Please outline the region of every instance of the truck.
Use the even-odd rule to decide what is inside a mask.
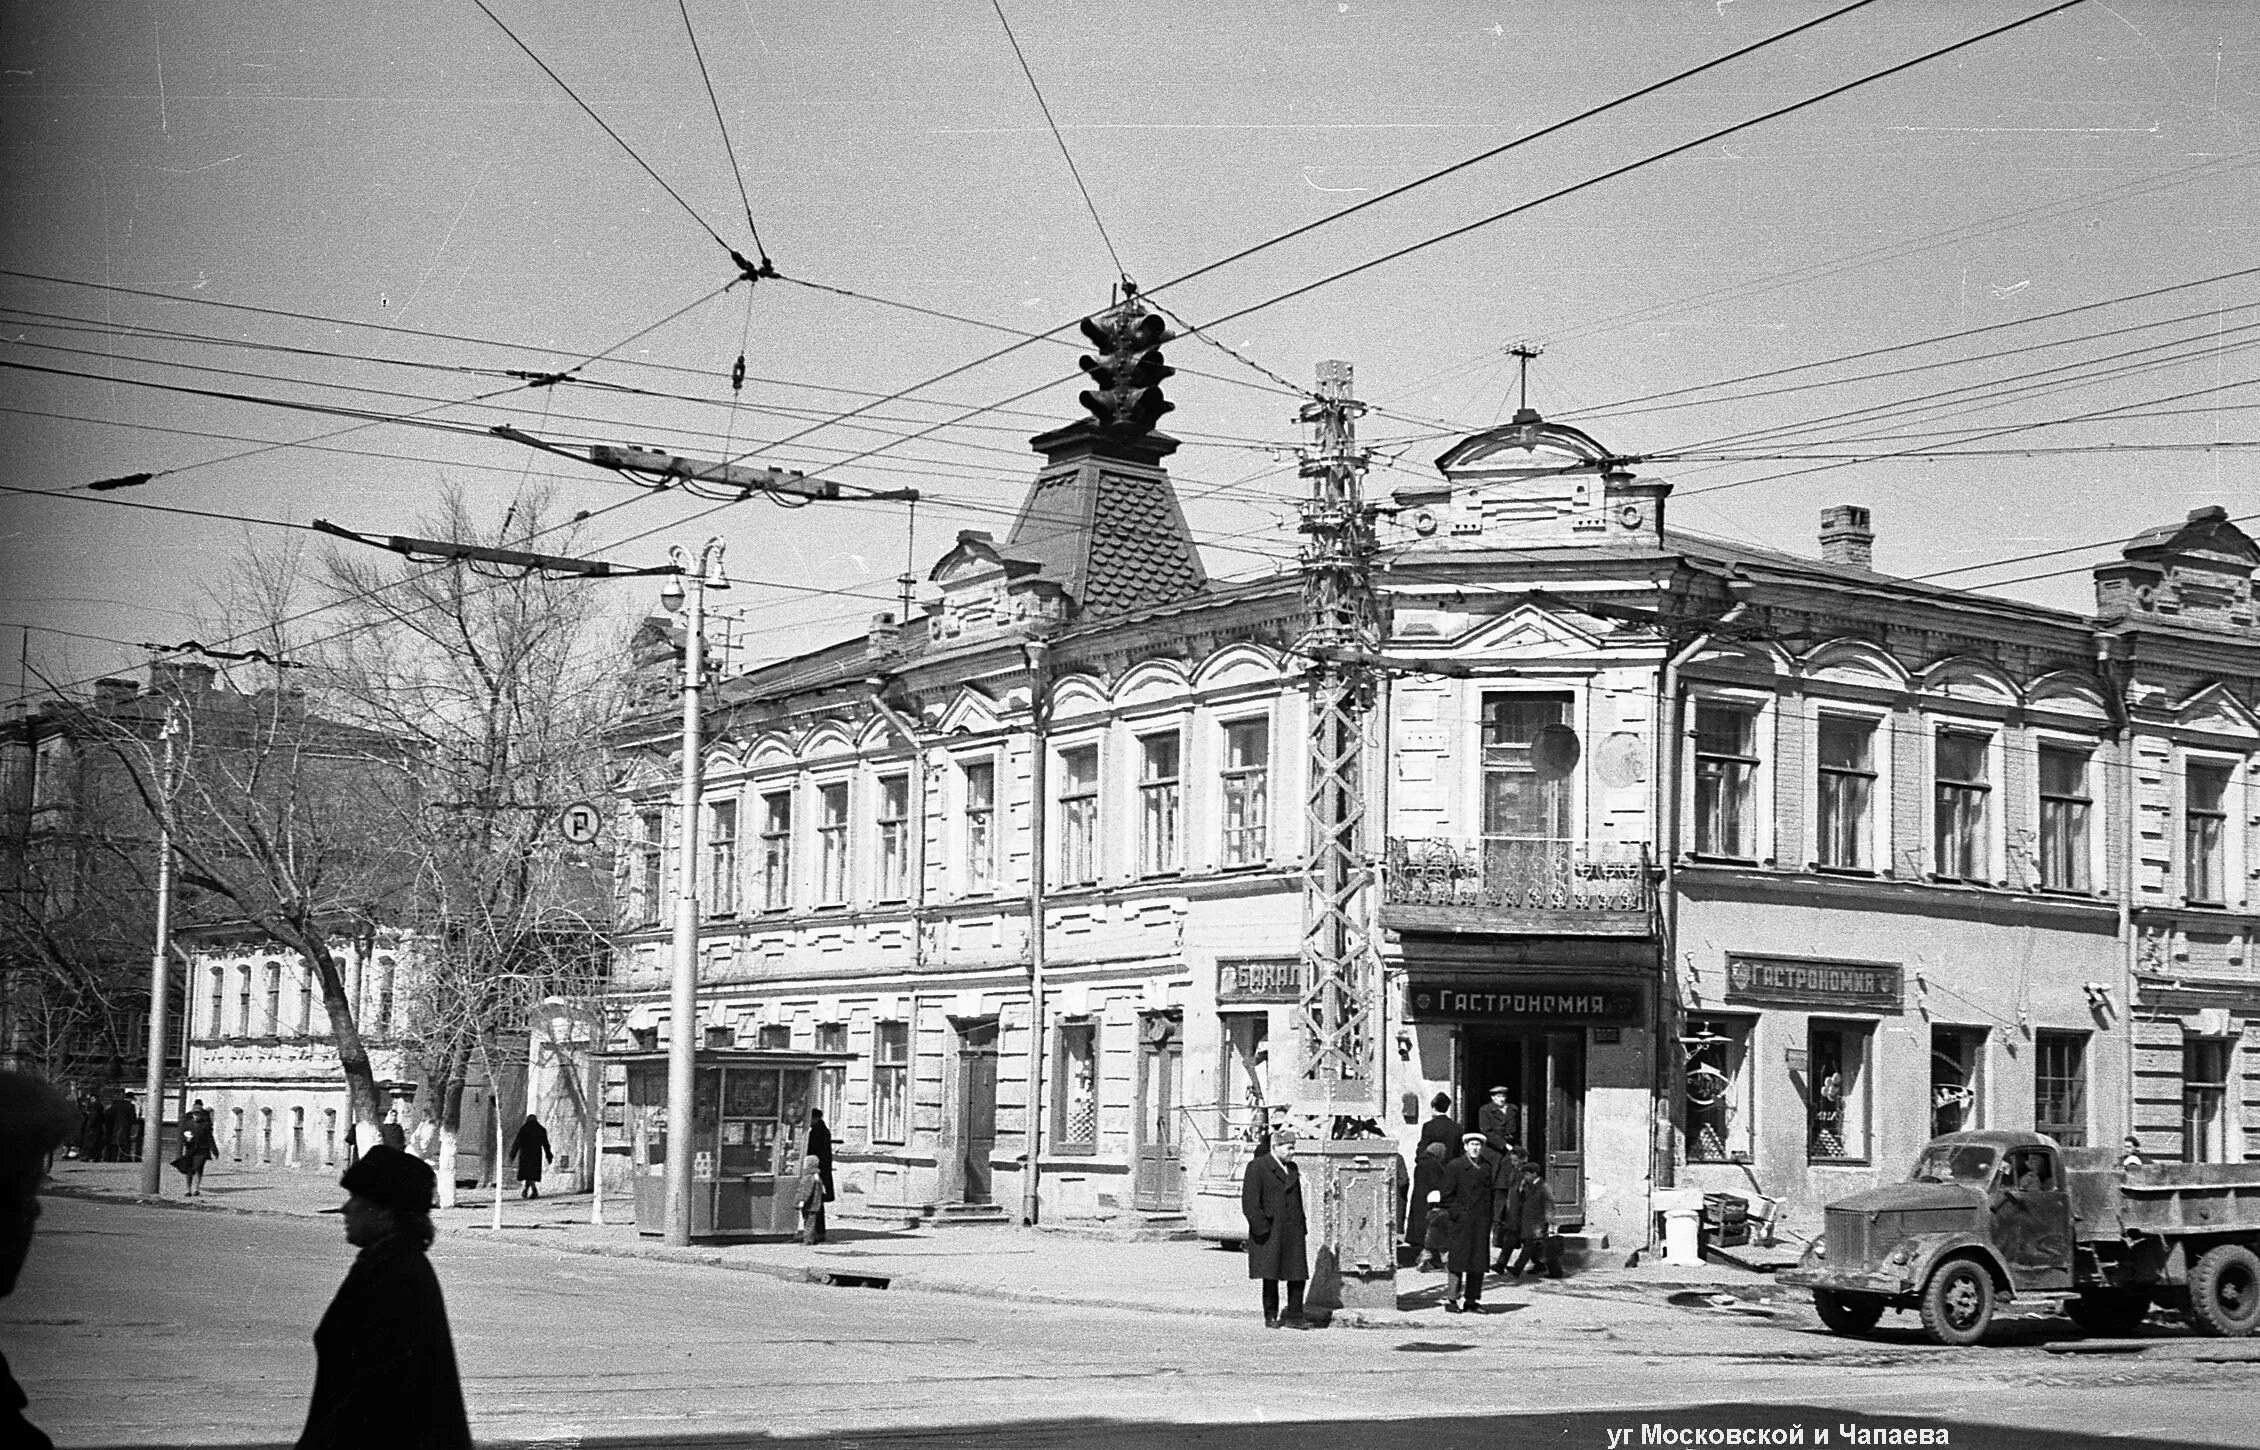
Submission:
[[[2125,1163],[2110,1149],[2063,1149],[2047,1136],[2015,1130],[1978,1130],[1939,1136],[1926,1145],[1906,1182],[1878,1187],[1827,1205],[1823,1233],[1781,1282],[1811,1289],[1816,1311],[1828,1330],[1853,1337],[1870,1331],[1886,1311],[1916,1310],[1930,1339],[1947,1346],[1981,1342],[2000,1303],[2055,1308],[2093,1334],[2125,1334],[2143,1322],[2154,1306],[2177,1311],[2201,1334],[2241,1338],[2260,1330],[2260,1163]]]

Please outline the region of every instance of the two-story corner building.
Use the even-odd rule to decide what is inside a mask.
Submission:
[[[723,681],[707,725],[699,869],[702,1044],[849,1051],[853,1063],[821,1083],[845,1211],[907,1216],[1019,1208],[1033,1128],[1046,1219],[1183,1213],[1215,1146],[1241,1146],[1257,1110],[1292,1093],[1305,709],[1289,650],[1301,625],[1295,580],[1211,586],[1161,463],[1176,444],[1160,434],[1122,443],[1080,424],[1032,440],[1044,460],[1006,541],[967,532],[933,568],[923,617]],[[624,960],[614,982],[629,1033],[651,1047],[669,1037],[669,872],[679,748],[662,687],[618,739],[634,763],[623,811]],[[784,1130],[748,1105],[741,1125],[721,1103],[721,1157]],[[657,626],[642,640],[663,688],[674,671]],[[1041,1043],[1031,1033],[1034,961],[1043,972]],[[648,1142],[619,1142],[637,1171],[653,1171]],[[633,1139],[647,1121],[629,1104],[618,1131]]]
[[[2096,569],[2099,639],[2105,668],[2123,695],[2129,764],[2116,781],[2120,812],[2133,820],[2123,870],[2130,881],[2133,1067],[2126,1113],[2142,1147],[2150,1155],[2204,1163],[2260,1158],[2260,707],[2260,608],[2252,581],[2260,549],[2216,507],[2194,511],[2183,523],[2150,531],[2125,545],[2121,558]]]
[[[1527,1149],[1548,1164],[1560,1220],[1644,1241],[1653,1189],[1676,1185],[1778,1200],[1791,1220],[1812,1223],[1824,1202],[1898,1174],[1930,1133],[1978,1125],[2036,1127],[2070,1144],[2109,1144],[2135,1123],[2151,1151],[2182,1157],[2185,1135],[2213,1132],[2210,1155],[2232,1152],[2230,1130],[2173,1123],[2235,1117],[2251,1054],[2232,1055],[2251,1007],[2251,726],[2249,542],[2219,521],[2138,541],[2124,570],[2104,570],[2105,621],[1890,578],[1875,571],[1866,510],[1827,510],[1817,560],[1705,539],[1665,526],[1666,485],[1634,477],[1590,437],[1529,412],[1444,454],[1439,484],[1399,490],[1390,564],[1394,653],[1434,664],[1393,684],[1388,702],[1387,860],[1381,909],[1405,1117],[1433,1090],[1468,1105],[1505,1086]],[[2140,577],[2175,577],[2193,603],[2175,620],[2137,612]],[[2127,990],[2137,924],[2147,976],[2139,1000]]]

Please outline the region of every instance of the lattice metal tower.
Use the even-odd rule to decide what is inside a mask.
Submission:
[[[1321,361],[1317,368],[1317,397],[1299,413],[1315,434],[1299,471],[1311,483],[1299,525],[1306,538],[1301,559],[1308,624],[1299,646],[1310,662],[1310,786],[1307,804],[1309,850],[1304,874],[1301,1008],[1306,1044],[1304,1068],[1312,1094],[1331,1114],[1371,1118],[1381,1113],[1377,1055],[1378,991],[1366,909],[1370,873],[1364,848],[1366,803],[1362,766],[1379,634],[1379,608],[1370,580],[1376,540],[1360,486],[1367,459],[1355,441],[1355,420],[1365,409],[1352,397],[1352,367],[1346,361]]]

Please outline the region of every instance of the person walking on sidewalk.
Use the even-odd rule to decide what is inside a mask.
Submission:
[[[1482,1313],[1481,1298],[1484,1276],[1489,1267],[1495,1161],[1486,1156],[1484,1136],[1477,1131],[1463,1134],[1463,1153],[1445,1166],[1441,1179],[1439,1211],[1445,1216],[1448,1231],[1446,1312],[1465,1312]]]
[[[1506,1273],[1510,1257],[1519,1242],[1522,1181],[1521,1173],[1522,1155],[1518,1148],[1510,1144],[1508,1150],[1499,1157],[1494,1175],[1492,1209],[1496,1257],[1494,1269],[1501,1274]]]
[[[1461,1136],[1461,1125],[1449,1115],[1452,1101],[1448,1094],[1439,1092],[1431,1100],[1432,1115],[1424,1124],[1416,1146],[1405,1238],[1421,1255],[1417,1268],[1430,1269],[1439,1266],[1427,1246],[1427,1218],[1431,1210],[1431,1199],[1438,1188],[1443,1167],[1457,1149]]]
[[[521,1199],[538,1199],[540,1181],[546,1164],[553,1156],[548,1134],[536,1115],[529,1113],[514,1137],[509,1149],[510,1156],[515,1160],[517,1175],[521,1183]]]
[[[1551,1218],[1554,1202],[1550,1186],[1545,1179],[1542,1165],[1534,1158],[1522,1163],[1518,1226],[1518,1245],[1515,1259],[1508,1269],[1510,1277],[1518,1279],[1526,1268],[1534,1271],[1543,1268],[1548,1278],[1562,1278],[1554,1253]]]
[[[394,1108],[388,1111],[386,1118],[379,1126],[379,1137],[381,1145],[405,1154],[407,1150],[407,1138],[406,1131],[400,1123],[398,1109]]]
[[[799,1230],[795,1236],[797,1242],[810,1246],[821,1245],[825,1239],[825,1196],[823,1178],[819,1162],[814,1151],[802,1155],[795,1192],[795,1201],[799,1216]]]
[[[1291,1127],[1279,1127],[1249,1164],[1243,1178],[1243,1211],[1247,1225],[1246,1249],[1250,1278],[1262,1281],[1262,1303],[1266,1328],[1277,1328],[1287,1323],[1302,1326],[1304,1289],[1308,1279],[1307,1228],[1299,1168],[1295,1161],[1296,1135]],[[1288,1290],[1283,1320],[1279,1292],[1282,1281]]]
[[[436,1179],[430,1166],[402,1151],[379,1145],[368,1150],[339,1180],[350,1196],[343,1209],[346,1238],[360,1252],[313,1336],[318,1363],[308,1416],[295,1450],[471,1450],[472,1442],[441,1287],[425,1254],[435,1234],[430,1215]]]
[[[183,1174],[186,1181],[184,1196],[200,1196],[202,1179],[208,1163],[217,1156],[216,1142],[212,1134],[212,1115],[199,1098],[184,1118],[181,1131],[182,1151],[172,1164]]]

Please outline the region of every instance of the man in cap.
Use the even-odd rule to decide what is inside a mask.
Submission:
[[[343,1208],[346,1237],[360,1252],[314,1335],[318,1368],[305,1429],[296,1450],[470,1450],[471,1437],[440,1286],[425,1254],[435,1234],[429,1214],[436,1181],[431,1167],[405,1151],[381,1144],[363,1153],[339,1181],[350,1196]]]
[[[1448,1227],[1446,1311],[1454,1313],[1465,1311],[1480,1314],[1483,1280],[1490,1262],[1494,1161],[1486,1155],[1486,1141],[1479,1131],[1463,1134],[1463,1154],[1446,1165],[1441,1176],[1439,1211],[1445,1215]]]
[[[1280,1126],[1270,1135],[1265,1150],[1251,1159],[1243,1178],[1243,1210],[1247,1225],[1246,1249],[1250,1278],[1262,1281],[1261,1297],[1266,1327],[1304,1327],[1303,1298],[1308,1276],[1307,1227],[1299,1169],[1295,1161],[1296,1135],[1292,1127]],[[1285,1282],[1288,1297],[1283,1318],[1279,1300],[1280,1283]]]
[[[1490,1088],[1487,1102],[1479,1108],[1476,1127],[1481,1131],[1492,1154],[1504,1154],[1520,1140],[1520,1109],[1509,1100],[1509,1090],[1502,1085]]]
[[[12,1292],[28,1254],[40,1210],[37,1193],[45,1175],[49,1155],[62,1146],[77,1120],[77,1108],[59,1092],[38,1079],[12,1072],[0,1072],[0,1298]],[[0,1445],[35,1450],[51,1450],[52,1441],[23,1417],[28,1400],[11,1375],[4,1356],[0,1356]]]

